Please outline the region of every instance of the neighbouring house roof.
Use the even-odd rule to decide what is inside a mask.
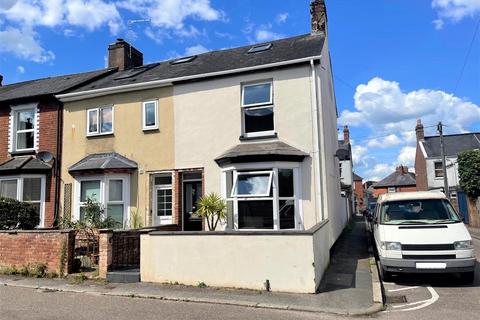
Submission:
[[[51,77],[28,81],[2,86],[0,86],[0,102],[14,100],[37,97],[41,96],[57,94],[64,92],[68,90],[84,84],[90,81],[109,73],[115,69],[104,69],[95,71],[75,74],[66,75]]]
[[[225,71],[246,68],[250,67],[295,60],[309,57],[320,56],[324,44],[325,36],[319,35],[307,34],[269,42],[272,44],[269,50],[253,53],[247,53],[255,45],[251,45],[230,49],[213,51],[197,55],[194,59],[188,62],[176,64],[172,64],[176,59],[146,65],[123,71],[117,71],[92,83],[82,86],[70,91],[70,93],[117,87],[126,85],[170,79],[198,75],[205,75]]]
[[[69,169],[69,173],[81,173],[79,172],[98,171],[110,170],[121,169],[132,170],[137,169],[138,166],[136,162],[125,157],[117,153],[100,153],[98,154],[93,154],[89,155],[73,165]]]
[[[416,186],[416,181],[415,174],[411,172],[399,172],[397,169],[396,171],[377,183],[373,185],[373,188],[396,187],[401,186]]]
[[[32,172],[47,171],[51,170],[52,166],[51,165],[40,160],[33,156],[17,156],[19,157],[14,157],[0,164],[0,174],[12,173],[27,172]]]
[[[215,161],[220,165],[231,163],[253,162],[268,161],[303,161],[304,158],[309,156],[308,154],[285,143],[280,141],[273,141],[275,142],[252,143],[246,143],[240,144],[228,150],[223,154],[216,158]]]
[[[465,133],[467,134],[462,134],[444,135],[445,152],[447,156],[453,157],[458,155],[458,153],[469,150],[480,149],[480,133]],[[441,155],[440,136],[431,136],[429,137],[425,137],[424,141],[421,141],[427,155],[427,158],[436,157],[440,157]]]
[[[363,178],[354,172],[353,175],[354,182],[355,181],[362,181],[363,179]]]

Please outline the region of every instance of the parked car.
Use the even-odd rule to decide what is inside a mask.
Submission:
[[[367,231],[371,232],[369,233],[373,232],[373,219],[375,214],[376,202],[370,202],[367,207],[366,212],[366,217],[367,223],[366,225]]]
[[[374,238],[379,257],[381,275],[383,279],[388,279],[391,273],[459,273],[464,281],[470,283],[474,281],[474,267],[476,262],[472,239],[467,229],[451,204],[443,193],[436,191],[414,192],[392,193],[381,195],[377,201],[376,212],[372,219]]]

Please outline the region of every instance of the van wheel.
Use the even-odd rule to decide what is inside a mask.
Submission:
[[[475,275],[474,271],[470,271],[472,272],[466,272],[460,273],[460,278],[462,282],[463,283],[468,284],[472,284],[474,281]]]

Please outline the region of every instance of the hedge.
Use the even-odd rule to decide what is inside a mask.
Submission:
[[[31,230],[35,228],[39,223],[39,215],[33,206],[28,203],[15,200],[14,199],[0,198],[0,230],[22,229],[27,230]]]

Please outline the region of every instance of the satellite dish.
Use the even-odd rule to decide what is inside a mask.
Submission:
[[[350,160],[350,152],[348,150],[342,149],[338,149],[336,152],[335,156],[341,161],[348,160]]]
[[[37,158],[43,162],[47,163],[54,159],[53,155],[50,152],[46,151],[42,151],[37,153]]]

